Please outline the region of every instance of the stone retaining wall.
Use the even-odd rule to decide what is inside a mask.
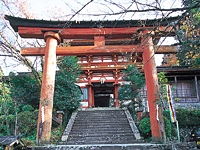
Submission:
[[[134,150],[155,150],[193,150],[197,149],[196,144],[195,142],[183,142],[181,143],[177,143],[161,144],[151,144],[147,143],[141,144],[110,144],[92,145],[59,145],[55,146],[53,145],[37,147],[28,147],[28,150],[91,150],[89,149],[96,150]]]
[[[200,103],[176,103],[175,106],[176,109],[182,108],[183,109],[188,109],[192,110],[196,109],[200,109]]]

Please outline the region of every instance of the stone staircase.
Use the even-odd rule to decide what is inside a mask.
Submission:
[[[123,110],[119,108],[94,108],[90,109],[80,110],[78,112],[73,114],[63,135],[60,144],[63,145],[72,145],[93,144],[125,144],[136,143],[141,142],[140,137],[140,135],[130,114],[127,110]]]

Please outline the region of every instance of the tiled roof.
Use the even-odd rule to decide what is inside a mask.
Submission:
[[[0,136],[0,146],[8,146],[8,145],[12,146],[15,142],[19,142],[20,138],[19,136]]]

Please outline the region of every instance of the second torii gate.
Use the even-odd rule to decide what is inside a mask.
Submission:
[[[56,55],[94,55],[128,53],[142,53],[144,66],[148,100],[150,111],[150,117],[152,136],[152,140],[155,142],[165,142],[165,133],[162,112],[162,108],[154,102],[156,101],[160,101],[156,66],[155,64],[154,53],[174,53],[177,51],[174,47],[160,46],[157,50],[157,46],[152,43],[158,41],[161,36],[165,36],[172,28],[165,29],[169,22],[177,20],[177,17],[169,18],[167,23],[161,19],[153,20],[146,20],[146,25],[141,25],[139,20],[117,21],[119,22],[111,21],[85,21],[77,23],[72,21],[70,27],[65,28],[65,22],[59,21],[51,21],[33,20],[6,16],[14,30],[23,38],[35,38],[44,39],[46,42],[46,47],[40,48],[24,48],[21,52],[22,55],[27,56],[34,56],[45,55],[45,64],[44,64],[40,103],[38,119],[37,136],[38,144],[50,143],[50,139],[52,116],[53,101],[56,66]],[[82,46],[62,47],[58,47],[58,44],[64,39],[85,39],[94,40],[94,46]],[[131,40],[134,36],[137,44],[133,45],[105,45],[105,41],[111,39],[119,39],[122,41]],[[155,26],[156,21],[161,26]],[[152,36],[156,39],[153,42]],[[175,34],[172,31],[171,36]],[[90,99],[88,103],[92,103]]]

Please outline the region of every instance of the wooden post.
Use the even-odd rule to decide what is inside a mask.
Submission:
[[[140,118],[142,114],[142,111],[138,111],[138,120],[140,123]]]
[[[54,88],[55,81],[56,67],[56,47],[58,43],[60,43],[61,38],[60,38],[59,34],[52,32],[47,32],[44,34],[44,38],[46,41],[45,61],[43,71],[43,75],[41,91],[40,101],[38,119],[37,132],[36,143],[37,141],[38,145],[45,144],[49,144],[50,142],[51,129],[52,121],[52,112],[53,106]]]
[[[63,111],[57,111],[58,117],[60,121],[60,123],[59,127],[62,128],[62,123],[63,113],[64,115]]]
[[[88,70],[84,72],[87,74],[88,84],[86,85],[88,89],[88,108],[91,108],[92,106],[92,86],[91,81],[92,75],[92,71]]]
[[[114,85],[114,105],[115,107],[119,107],[119,100],[117,99],[118,95],[118,91],[119,83],[115,84]]]
[[[152,140],[155,142],[164,143],[166,142],[165,130],[164,123],[163,119],[162,108],[159,104],[160,104],[159,89],[157,74],[157,71],[155,63],[154,52],[153,43],[151,35],[151,31],[145,30],[146,31],[142,31],[142,43],[141,43],[143,47],[143,59],[145,76],[147,91],[148,100],[149,108],[150,120],[152,136]]]
[[[176,97],[178,97],[178,93],[177,86],[177,77],[175,75],[175,82],[176,90],[175,88],[176,92]]]
[[[118,98],[117,100],[118,96],[118,89],[120,84],[118,83],[118,79],[120,70],[116,70],[118,69],[114,70],[113,70],[115,81],[114,85],[113,83],[114,87],[114,106],[116,107],[120,107],[119,102]]]
[[[197,76],[195,76],[195,83],[197,96],[197,101],[199,102],[200,101],[199,96],[198,83]]]
[[[95,107],[94,102],[94,90],[92,88],[92,107]]]
[[[88,91],[88,108],[91,108],[92,106],[92,89],[91,78],[88,78],[88,85],[87,83]]]

